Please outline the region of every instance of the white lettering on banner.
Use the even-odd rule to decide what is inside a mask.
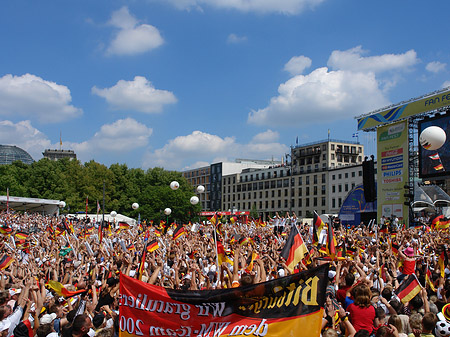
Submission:
[[[192,331],[192,326],[181,326],[177,329],[173,329],[153,326],[149,326],[149,336],[166,336],[187,337],[191,337],[193,333],[197,337],[218,337],[222,335],[227,327],[232,323],[230,322],[211,322],[208,324],[201,324],[200,330],[196,330]],[[268,331],[268,324],[266,323],[267,319],[262,319],[259,325],[255,324],[249,325],[237,325],[233,327],[228,336],[253,336],[262,337],[266,335]],[[125,319],[122,315],[119,322],[125,321]],[[127,330],[127,332],[132,333]],[[122,324],[121,329],[122,331]]]

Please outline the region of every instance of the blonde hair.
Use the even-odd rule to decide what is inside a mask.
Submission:
[[[331,328],[326,330],[322,333],[322,337],[338,337],[338,333],[333,329]]]

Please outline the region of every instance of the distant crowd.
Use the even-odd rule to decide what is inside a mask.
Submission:
[[[304,223],[294,214],[275,215],[270,222],[253,221],[215,217],[207,223],[172,224],[147,222],[132,227],[127,224],[92,224],[82,219],[66,219],[65,217],[3,211],[0,215],[0,337],[45,337],[118,336],[119,330],[118,318],[119,274],[123,273],[147,283],[169,288],[185,290],[205,290],[238,287],[282,277],[326,263],[330,264],[329,278],[321,336],[450,336],[450,272],[447,255],[447,250],[450,240],[447,219],[418,217],[418,225],[409,229],[392,225],[388,219],[380,219],[379,223],[348,228],[337,221],[332,222],[333,231],[327,229],[328,225],[317,219],[311,224]],[[292,267],[280,254],[292,230],[301,237],[307,249],[302,259]]]

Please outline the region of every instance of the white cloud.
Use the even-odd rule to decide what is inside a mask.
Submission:
[[[333,51],[328,61],[328,65],[334,69],[325,67],[316,69],[305,75],[298,74],[279,86],[277,96],[272,97],[267,107],[249,112],[248,122],[259,125],[288,126],[295,126],[300,127],[306,124],[329,122],[350,118],[389,104],[389,100],[386,95],[391,88],[395,86],[400,73],[419,62],[413,50],[397,55],[391,54],[363,57],[364,52],[360,46],[346,51]],[[294,67],[295,61],[287,63]],[[382,77],[380,73],[390,71]],[[307,60],[303,60],[305,65]]]
[[[120,10],[113,12],[111,19],[109,23],[120,30],[117,33],[107,49],[107,54],[124,55],[134,55],[143,53],[160,47],[164,42],[164,41],[158,29],[152,25],[144,24],[138,24],[138,20],[130,14],[127,7],[122,7]]]
[[[115,86],[109,88],[101,89],[94,86],[92,89],[92,93],[104,98],[113,109],[118,110],[132,110],[147,113],[157,113],[162,111],[164,105],[176,103],[177,99],[173,93],[169,91],[156,89],[145,77],[140,76],[136,76],[133,81],[119,80]]]
[[[310,58],[303,56],[293,56],[284,67],[284,70],[288,72],[292,75],[297,75],[302,74],[304,70],[310,67],[311,67],[312,62]]]
[[[286,145],[274,142],[270,142],[264,138],[264,134],[274,140],[277,138],[277,133],[269,130],[264,133],[255,136],[249,144],[240,144],[236,142],[234,138],[228,137],[222,138],[216,135],[209,134],[201,131],[195,131],[188,135],[184,136],[179,136],[171,140],[163,147],[145,155],[142,166],[146,168],[159,166],[168,169],[185,169],[194,167],[219,160],[233,160],[238,157],[241,158],[280,158],[289,149]],[[262,138],[265,142],[260,142]]]
[[[239,36],[233,33],[229,35],[227,39],[227,43],[232,44],[237,44],[242,43],[247,41],[247,37],[245,36]]]
[[[46,149],[53,147],[49,139],[40,131],[32,126],[30,120],[21,121],[17,123],[8,120],[0,121],[0,144],[17,146],[28,152],[34,160],[39,161],[42,157],[42,152]]]
[[[358,72],[373,72],[377,73],[390,70],[408,69],[410,67],[418,63],[419,62],[415,50],[410,50],[403,54],[387,54],[376,56],[363,57],[363,54],[367,54],[367,51],[363,50],[361,46],[356,47],[345,51],[339,51],[337,50],[333,51],[328,61],[328,66],[334,70],[344,70]]]
[[[436,61],[432,62],[431,62],[426,65],[426,70],[433,73],[437,73],[445,70],[446,66],[446,63],[443,63]]]
[[[120,119],[110,124],[103,125],[97,133],[90,139],[81,143],[77,143],[65,142],[66,145],[73,149],[81,161],[85,161],[94,158],[98,155],[107,153],[116,154],[123,154],[139,148],[147,146],[149,138],[152,134],[153,130],[131,118],[124,119]]]
[[[445,81],[442,86],[442,88],[445,88],[450,87],[450,81]]]
[[[279,133],[275,131],[268,129],[267,131],[259,133],[252,138],[251,143],[270,143],[278,140],[279,138]]]
[[[37,120],[43,123],[55,123],[64,121],[78,117],[82,115],[82,110],[70,104],[72,99],[70,91],[66,86],[51,82],[31,74],[27,74],[20,76],[15,76],[8,74],[0,78],[0,116],[18,116]]]
[[[308,9],[312,9],[326,0],[163,0],[168,1],[180,9],[201,9],[202,6],[208,6],[220,9],[233,9],[244,12],[271,13],[277,13],[293,15],[298,14]]]

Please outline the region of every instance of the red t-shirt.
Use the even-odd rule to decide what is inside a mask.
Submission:
[[[403,274],[408,275],[414,274],[415,272],[415,265],[416,261],[414,260],[404,260],[403,263],[402,270],[401,270]]]
[[[347,290],[352,286],[346,286],[348,285],[341,287],[337,290],[336,294],[336,298],[338,302],[344,303],[346,296]]]
[[[371,305],[368,307],[360,307],[352,303],[347,307],[347,311],[351,314],[349,318],[356,331],[363,330],[361,329],[367,330],[370,334],[374,327],[373,323],[376,316],[375,308]]]

